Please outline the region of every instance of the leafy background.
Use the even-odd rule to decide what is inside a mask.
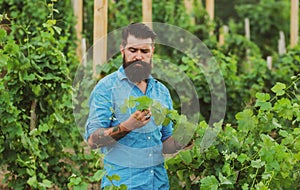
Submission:
[[[278,1],[254,0],[225,1],[216,2],[215,21],[209,21],[205,8],[205,2],[194,1],[195,12],[190,15],[186,13],[183,1],[171,0],[166,2],[153,0],[153,21],[166,23],[178,26],[192,33],[204,42],[212,52],[223,75],[226,86],[227,106],[224,121],[215,127],[221,130],[213,144],[207,150],[202,147],[204,133],[212,128],[207,124],[211,113],[210,91],[201,71],[196,69],[195,62],[185,55],[172,49],[157,46],[157,55],[159,59],[167,61],[186,73],[195,85],[201,107],[200,113],[202,118],[190,143],[191,147],[165,159],[172,189],[300,189],[300,131],[299,127],[300,115],[299,109],[300,47],[288,47],[286,55],[277,54],[277,45],[280,31],[284,32],[286,39],[289,39],[289,0]],[[73,113],[72,95],[74,91],[72,84],[79,62],[75,52],[77,41],[74,28],[75,22],[71,1],[37,0],[28,1],[8,0],[0,0],[0,12],[1,28],[9,28],[8,32],[0,28],[0,145],[1,189],[76,189],[99,188],[99,182],[104,175],[101,162],[102,156],[98,152],[90,151],[78,130]],[[131,23],[141,21],[141,1],[120,0],[109,2],[109,32]],[[84,28],[83,35],[87,40],[88,48],[93,44],[93,1],[84,1]],[[225,23],[230,29],[224,45],[218,45],[218,31]],[[102,69],[102,76],[114,71],[118,65],[113,63],[121,58],[117,56]],[[251,41],[245,38],[243,24],[245,17],[250,18],[251,30]],[[270,54],[273,58],[273,66],[271,70],[267,68],[266,59]],[[125,189],[125,186],[117,187],[113,185],[113,180],[118,180],[120,176],[109,176],[112,182],[112,189]],[[174,107],[180,109],[179,99],[174,97]],[[189,22],[191,15],[195,20],[195,26]],[[83,85],[92,85],[90,81],[83,81]],[[176,92],[171,89],[172,96],[176,97]],[[88,94],[80,94],[83,98],[88,98]],[[209,30],[214,30],[214,35],[209,35]],[[172,78],[173,73],[164,73]]]

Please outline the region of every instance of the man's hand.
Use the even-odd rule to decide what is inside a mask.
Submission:
[[[135,129],[140,128],[147,124],[150,121],[151,113],[150,109],[146,109],[148,110],[143,110],[141,111],[139,110],[133,113],[126,121],[122,122],[122,125],[120,125],[126,129],[124,130],[131,131]]]
[[[163,142],[163,153],[166,154],[171,154],[175,153],[180,150],[184,148],[184,145],[179,144],[172,136],[170,137]]]

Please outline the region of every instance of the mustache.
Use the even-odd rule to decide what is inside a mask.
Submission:
[[[124,64],[124,70],[126,67],[133,66],[139,64],[143,66],[146,66],[150,63],[145,62],[141,60],[134,60],[136,61],[124,62],[123,66]]]

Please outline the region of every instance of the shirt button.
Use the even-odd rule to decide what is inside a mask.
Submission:
[[[152,173],[153,173],[153,170],[149,171]]]
[[[148,136],[148,140],[152,139],[150,138],[152,137]]]
[[[150,157],[153,155],[150,153],[149,156]]]

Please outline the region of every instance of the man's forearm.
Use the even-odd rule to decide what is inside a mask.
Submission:
[[[92,149],[94,149],[105,146],[110,145],[114,143],[125,136],[125,135],[129,133],[131,131],[125,130],[127,129],[120,124],[110,128],[101,128],[97,129],[94,133],[92,133],[88,140],[88,143]]]
[[[172,136],[170,137],[163,142],[163,153],[166,154],[171,154],[175,153],[183,148],[184,146],[179,144]]]

